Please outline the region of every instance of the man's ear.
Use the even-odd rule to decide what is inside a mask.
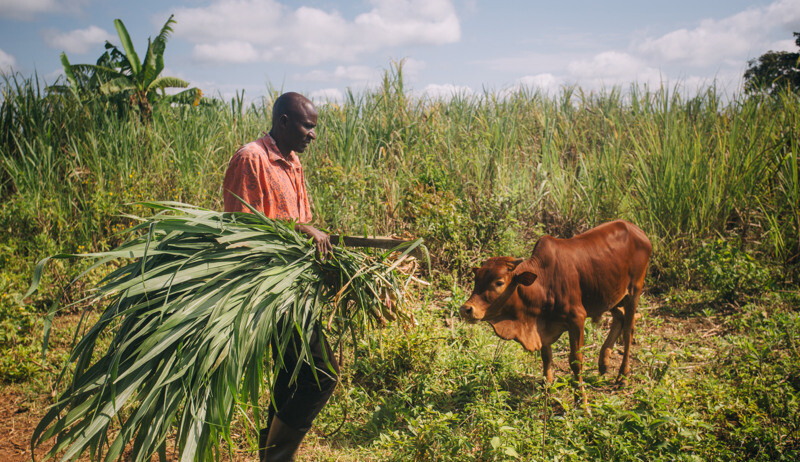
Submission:
[[[521,285],[530,286],[537,279],[537,275],[529,271],[526,271],[521,273],[513,275],[513,281]]]

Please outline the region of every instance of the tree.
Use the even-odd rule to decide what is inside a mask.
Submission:
[[[745,92],[750,93],[761,92],[775,94],[788,89],[800,92],[800,53],[770,51],[748,62],[748,68],[744,74],[745,82]],[[800,48],[800,33],[794,31],[795,43]]]
[[[149,120],[154,103],[185,102],[198,103],[202,93],[198,88],[187,89],[175,95],[166,95],[166,88],[187,88],[189,83],[176,77],[161,76],[164,66],[164,52],[169,34],[173,31],[172,26],[175,22],[172,14],[162,28],[159,34],[154,40],[148,39],[148,45],[144,60],[140,61],[127,30],[120,18],[114,21],[123,50],[107,41],[105,45],[106,51],[101,55],[96,64],[70,64],[66,54],[61,53],[61,59],[68,85],[50,87],[55,91],[63,93],[71,93],[77,96],[88,93],[99,93],[110,98],[123,98],[132,106],[138,108],[144,120]]]

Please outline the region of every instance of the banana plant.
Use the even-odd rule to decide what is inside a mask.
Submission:
[[[138,108],[144,120],[150,120],[153,105],[160,100],[180,102],[192,102],[195,106],[202,94],[198,88],[190,88],[167,98],[165,90],[169,88],[187,88],[189,83],[177,77],[161,76],[164,66],[164,54],[166,43],[175,21],[172,14],[168,19],[155,39],[148,38],[148,45],[143,61],[139,58],[126,27],[120,19],[116,19],[114,23],[121,43],[122,49],[107,41],[105,45],[106,51],[98,60],[96,64],[71,64],[65,54],[61,53],[61,59],[68,86],[52,86],[51,90],[76,95],[81,91],[95,91],[109,98],[121,97],[127,100],[131,106]]]

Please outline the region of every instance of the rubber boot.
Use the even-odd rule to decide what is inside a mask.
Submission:
[[[258,458],[259,462],[263,462],[266,461],[266,450],[269,430],[269,426],[259,431],[258,448]]]
[[[266,450],[262,459],[261,455],[261,451],[259,451],[260,462],[292,462],[296,453],[307,431],[298,431],[288,426],[275,416],[270,424],[265,446]],[[262,447],[260,443],[258,447]]]

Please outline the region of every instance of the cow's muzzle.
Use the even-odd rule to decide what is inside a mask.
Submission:
[[[475,322],[478,320],[475,316],[473,307],[469,305],[465,304],[459,308],[459,311],[461,318],[468,322]]]

